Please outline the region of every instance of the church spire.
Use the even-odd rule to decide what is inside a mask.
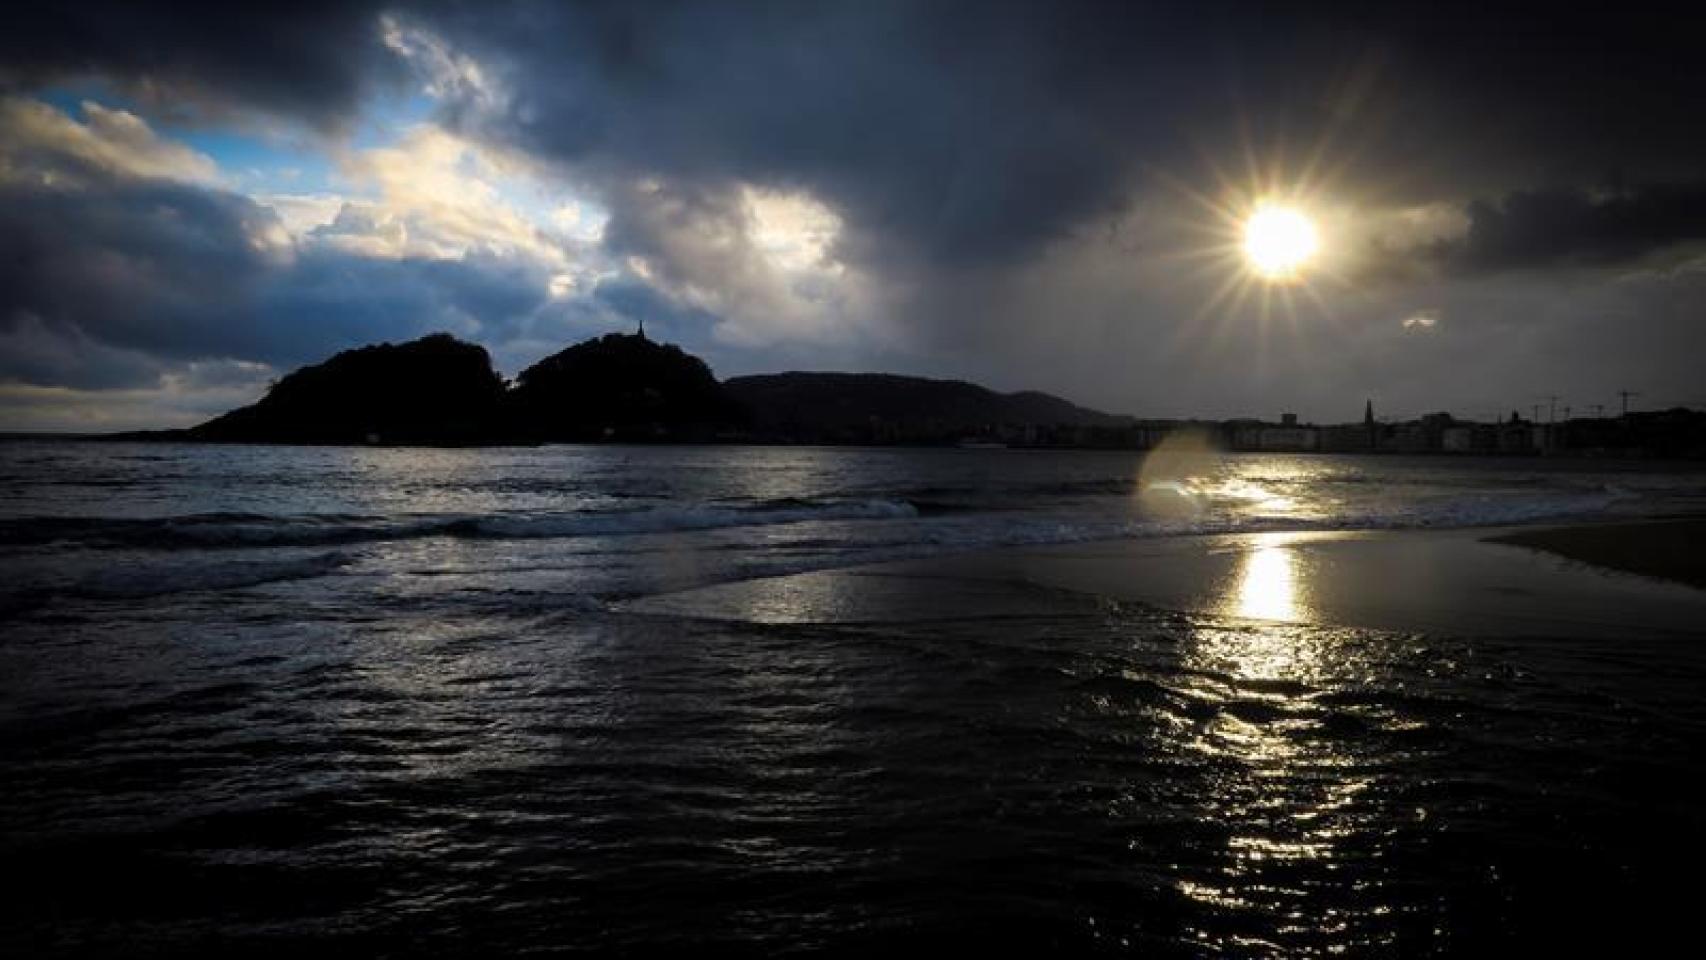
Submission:
[[[1372,407],[1372,399],[1366,400],[1364,422],[1365,426],[1373,426],[1375,422]]]
[[[638,322],[638,330],[637,335],[640,340],[647,340],[644,326],[644,321],[641,317]]]

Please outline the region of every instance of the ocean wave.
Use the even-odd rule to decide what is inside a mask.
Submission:
[[[136,598],[197,591],[237,589],[293,580],[309,579],[330,574],[354,562],[355,558],[349,554],[334,552],[290,559],[227,560],[118,566],[89,575],[60,592],[70,595],[98,599]]]
[[[1136,536],[1214,534],[1284,530],[1325,530],[1463,528],[1522,524],[1598,515],[1617,502],[1632,498],[1628,493],[1584,492],[1536,496],[1524,494],[1444,497],[1414,501],[1367,503],[1326,516],[1294,516],[1256,512],[1244,514],[1216,513],[1211,506],[1191,515],[1166,517],[1137,523],[1132,532]]]
[[[0,545],[21,546],[61,544],[74,546],[179,549],[234,547],[292,547],[338,545],[440,536],[479,539],[529,539],[619,536],[806,522],[905,519],[919,516],[919,508],[905,501],[875,500],[817,502],[791,499],[742,505],[683,505],[612,511],[589,511],[561,514],[472,516],[464,515],[394,518],[334,516],[272,516],[252,514],[202,514],[163,518],[29,518],[0,522]]]
[[[905,501],[871,500],[867,501],[818,503],[807,501],[789,501],[780,505],[659,507],[644,510],[534,517],[486,517],[456,524],[453,533],[501,538],[562,538],[584,536],[612,536],[796,523],[814,521],[911,519],[920,515],[917,507]]]
[[[1478,497],[1427,504],[1390,505],[1347,512],[1331,518],[1217,513],[1188,516],[1152,517],[994,513],[933,517],[923,514],[925,522],[860,532],[857,539],[808,538],[771,544],[767,550],[732,569],[736,578],[780,575],[872,563],[1014,547],[1048,547],[1100,541],[1157,539],[1192,536],[1223,536],[1267,532],[1488,527],[1547,522],[1598,515],[1621,497],[1608,494],[1561,495],[1512,503],[1509,499]],[[751,546],[746,544],[729,544],[722,547],[733,553]]]
[[[269,583],[325,577],[377,553],[345,549],[303,556],[313,543],[379,541],[432,536],[494,542],[589,538],[584,545],[545,546],[564,574],[545,589],[517,574],[530,568],[489,565],[487,557],[466,570],[447,570],[493,578],[469,593],[458,583],[446,584],[464,602],[563,609],[566,596],[617,597],[717,582],[1012,547],[1041,547],[1085,542],[1315,530],[1436,528],[1514,525],[1600,515],[1630,493],[1597,492],[1527,496],[1513,493],[1359,505],[1327,517],[1301,517],[1215,509],[1182,516],[1147,516],[1125,512],[1002,511],[936,514],[904,501],[767,501],[553,515],[463,516],[385,520],[369,517],[270,518],[245,514],[205,515],[168,521],[61,521],[50,551],[71,537],[83,548],[52,563],[41,578],[29,574],[33,550],[20,551],[7,562],[19,570],[19,580],[0,592],[0,614],[60,598],[121,599],[249,588]],[[690,574],[671,568],[664,576],[647,555],[657,545],[626,538],[683,531],[708,531],[691,543],[704,553]],[[832,526],[743,535],[742,529],[808,521],[841,521]],[[112,560],[126,549],[168,550],[144,563]],[[120,544],[111,554],[100,548]]]
[[[917,542],[945,549],[979,549],[988,547],[1068,544],[1099,540],[1138,539],[1291,531],[1389,530],[1487,527],[1538,523],[1599,515],[1614,504],[1631,496],[1623,493],[1581,493],[1528,498],[1483,496],[1444,499],[1433,502],[1367,505],[1328,517],[1226,512],[1209,505],[1195,513],[1119,518],[1033,516],[1028,518],[1004,516],[997,522],[949,525],[918,531]],[[891,542],[879,546],[890,548],[905,546]]]
[[[1564,492],[1482,492],[1331,503],[1293,512],[1267,510],[1259,501],[1180,490],[1163,503],[1120,497],[1068,510],[1010,504],[992,507],[899,499],[776,499],[746,502],[706,502],[556,513],[409,515],[386,517],[337,514],[301,515],[214,513],[161,518],[37,517],[0,521],[0,547],[177,550],[332,547],[436,537],[494,541],[624,537],[764,527],[815,522],[842,522],[856,525],[814,535],[832,552],[836,542],[850,555],[917,544],[941,551],[1011,545],[1281,530],[1388,529],[1508,525],[1599,514],[1619,502],[1642,498],[1631,490],[1602,488]],[[868,521],[916,521],[912,523],[865,525]]]

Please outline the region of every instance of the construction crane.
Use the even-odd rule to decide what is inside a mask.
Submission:
[[[1633,397],[1639,397],[1641,393],[1627,390],[1622,390],[1617,392],[1622,402],[1622,416],[1627,418],[1628,410],[1628,402]]]
[[[1562,398],[1557,395],[1542,395],[1538,398],[1548,402],[1549,410],[1548,423],[1556,422],[1557,403]],[[1536,404],[1536,420],[1538,420],[1538,404]]]

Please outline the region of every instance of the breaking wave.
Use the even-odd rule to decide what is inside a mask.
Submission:
[[[1170,493],[1158,510],[1153,502],[1131,503],[1129,509],[1056,510],[887,499],[835,500],[770,500],[742,504],[702,503],[600,511],[377,517],[330,515],[199,514],[157,519],[36,517],[0,522],[0,546],[183,551],[329,547],[436,538],[495,541],[599,539],[609,541],[629,537],[819,523],[840,523],[834,531],[790,536],[787,543],[797,548],[817,543],[852,563],[891,551],[940,553],[1000,546],[1283,530],[1394,529],[1512,525],[1599,514],[1632,495],[1619,490],[1515,494],[1467,493],[1431,498],[1369,501],[1335,510],[1330,516],[1265,512],[1256,505],[1181,492]],[[245,577],[238,569],[209,575]],[[600,546],[598,550],[630,551],[629,547]]]
[[[321,546],[440,536],[485,539],[519,539],[605,537],[807,522],[906,519],[919,517],[920,509],[905,501],[874,500],[817,502],[791,500],[749,505],[682,505],[630,510],[537,515],[442,516],[393,519],[338,516],[277,517],[251,514],[203,514],[157,519],[103,518],[29,518],[0,523],[0,545],[64,544],[91,547],[106,546],[201,549],[222,547]]]

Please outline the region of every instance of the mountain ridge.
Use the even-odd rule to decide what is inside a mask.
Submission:
[[[1098,411],[1037,390],[1001,393],[968,381],[889,374],[794,371],[718,379],[704,361],[673,344],[656,343],[642,334],[611,333],[574,344],[531,365],[508,384],[497,373],[485,348],[441,332],[403,343],[381,343],[346,350],[280,377],[261,399],[184,430],[131,434],[137,438],[296,444],[486,445],[551,442],[744,440],[762,442],[940,443],[959,440],[1023,438],[1030,431],[1130,425],[1132,419]]]
[[[1118,427],[1132,424],[1131,418],[1101,412],[1037,390],[1002,393],[969,381],[876,373],[791,371],[729,378],[723,385],[753,413],[752,428],[760,436],[815,439],[822,441],[940,442],[958,439],[1004,439],[1023,428]]]

